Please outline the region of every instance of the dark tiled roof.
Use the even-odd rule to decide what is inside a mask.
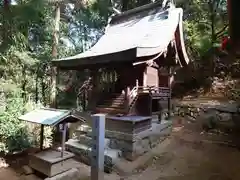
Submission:
[[[182,20],[183,10],[180,8],[174,8],[163,10],[159,4],[155,3],[150,5],[134,9],[123,13],[124,14],[113,16],[111,19],[106,29],[105,33],[94,46],[87,51],[77,55],[53,61],[53,63],[59,66],[76,66],[90,64],[103,63],[115,61],[130,61],[134,60],[138,57],[151,56],[165,51],[169,43],[174,39],[176,31],[180,24],[182,25]],[[179,33],[183,33],[180,30]],[[118,56],[121,54],[123,56]]]

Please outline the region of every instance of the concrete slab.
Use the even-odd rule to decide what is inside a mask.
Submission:
[[[34,173],[33,169],[30,167],[26,165],[25,164],[22,168],[24,174],[29,175]]]
[[[38,153],[31,155],[34,156],[36,158],[40,159],[44,161],[52,164],[55,163],[68,159],[74,157],[74,154],[71,153],[66,151],[63,153],[63,157],[61,157],[61,152],[53,149],[46,149],[48,150],[44,150]]]
[[[45,150],[36,154],[31,155],[29,159],[29,166],[35,170],[44,174],[48,176],[49,177],[51,177],[66,171],[74,167],[73,165],[73,161],[72,157],[74,157],[74,154],[65,151],[63,155],[63,157],[61,157],[61,152],[56,150],[50,149],[46,149],[48,150]]]
[[[79,180],[81,177],[81,175],[78,169],[77,168],[73,168],[67,171],[52,177],[46,178],[44,179],[47,180]]]
[[[91,152],[91,148],[92,147],[81,144],[78,140],[70,139],[65,144],[67,149],[75,154],[80,158],[80,160],[87,164],[90,164]],[[120,150],[116,149],[114,149],[106,148],[104,152],[105,156],[104,157],[105,170],[107,171],[111,171],[112,166],[117,162],[122,155],[122,153]]]
[[[42,180],[42,179],[33,174],[29,175],[25,175],[20,177],[20,180]]]

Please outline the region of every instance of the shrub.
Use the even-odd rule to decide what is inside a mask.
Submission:
[[[6,100],[6,107],[4,112],[0,112],[0,151],[6,153],[11,153],[15,151],[20,151],[30,146],[30,142],[28,138],[28,132],[24,123],[17,119],[24,111],[24,105],[23,101],[18,94],[13,94],[15,95],[7,95],[9,96]]]
[[[36,108],[36,104],[30,101],[26,104],[24,103],[22,97],[21,99],[20,93],[15,93],[11,94],[7,94],[5,109],[5,111],[0,111],[0,152],[6,153],[12,153],[21,151],[32,146],[39,146],[39,141],[40,125],[25,122],[18,119],[24,112],[30,111]],[[44,145],[49,147],[52,142],[52,130],[50,127],[46,127],[44,135],[45,139]]]

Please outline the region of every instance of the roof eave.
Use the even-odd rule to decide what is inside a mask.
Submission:
[[[119,52],[109,54],[105,54],[96,56],[79,58],[76,58],[64,60],[56,60],[52,61],[52,63],[53,65],[58,67],[61,68],[75,69],[75,67],[85,66],[89,66],[94,65],[105,64],[114,61],[114,63],[120,62],[124,62],[133,61],[136,57],[136,53],[137,49],[136,48],[132,48],[134,49],[131,49]]]

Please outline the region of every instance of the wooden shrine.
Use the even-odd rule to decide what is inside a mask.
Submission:
[[[80,54],[70,57],[54,60],[51,62],[60,70],[74,70],[82,72],[88,72],[88,75],[78,88],[77,97],[78,102],[76,108],[79,113],[86,121],[83,127],[76,124],[71,128],[72,136],[66,144],[67,149],[79,156],[81,158],[83,154],[87,154],[81,160],[87,164],[90,164],[89,149],[89,145],[94,141],[91,137],[91,130],[94,126],[91,121],[91,114],[99,113],[106,114],[106,119],[104,161],[106,167],[113,167],[118,160],[119,156],[131,161],[148,151],[165,138],[165,134],[171,133],[171,120],[164,117],[170,117],[171,109],[171,89],[177,69],[188,65],[189,61],[184,44],[183,31],[183,10],[170,3],[170,6],[162,5],[160,1],[153,3],[111,16],[108,24],[102,37],[88,50]]]
[[[189,62],[184,45],[182,23],[183,10],[172,6],[168,8],[162,7],[161,3],[158,2],[147,5],[112,16],[109,21],[104,34],[94,46],[87,51],[77,55],[53,61],[53,65],[60,69],[69,70],[79,70],[88,69],[90,72],[90,77],[86,77],[86,80],[79,90],[78,97],[82,102],[85,111],[90,111],[94,113],[105,113],[110,115],[123,116],[146,116],[159,115],[167,109],[169,111],[171,107],[171,86],[174,81],[174,77],[175,69],[186,66]]]

